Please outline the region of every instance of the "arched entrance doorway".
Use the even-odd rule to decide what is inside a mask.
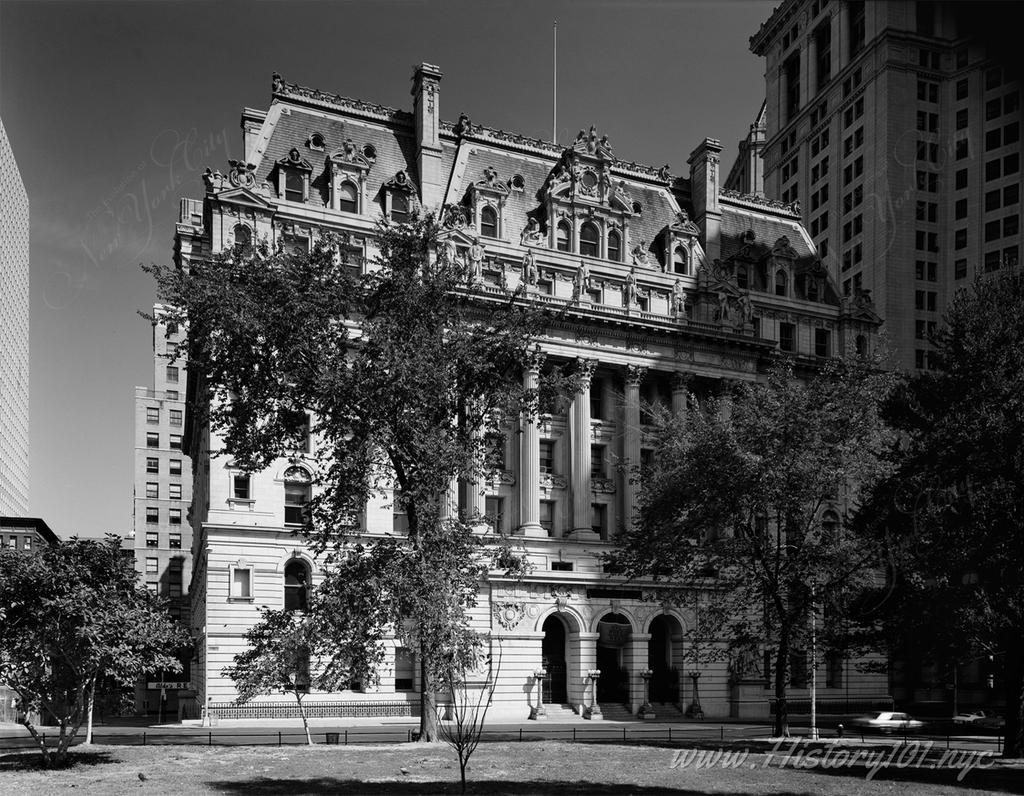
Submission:
[[[598,635],[596,654],[597,667],[601,673],[597,685],[597,699],[599,703],[627,704],[630,700],[629,687],[629,673],[624,664],[624,650],[628,647],[631,637],[631,623],[625,616],[617,613],[608,613],[598,623]]]
[[[559,617],[552,615],[545,620],[542,626],[544,634],[542,645],[542,667],[546,673],[542,683],[542,699],[544,703],[561,705],[568,702],[567,649],[567,629],[565,624]]]
[[[680,701],[680,670],[682,666],[681,626],[678,620],[668,615],[660,615],[652,621],[649,630],[651,637],[648,643],[648,665],[652,673],[650,683],[650,702],[655,703],[669,703],[678,705]]]

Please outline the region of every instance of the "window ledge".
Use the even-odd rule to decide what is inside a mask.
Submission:
[[[233,603],[253,603],[255,598],[251,597],[228,596],[228,602]]]
[[[227,501],[228,505],[232,508],[244,506],[251,511],[255,501],[254,499],[228,498]]]

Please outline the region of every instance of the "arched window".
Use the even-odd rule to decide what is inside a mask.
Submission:
[[[358,213],[358,191],[356,186],[352,182],[345,180],[339,186],[339,209],[343,212]]]
[[[775,281],[775,295],[783,297],[787,295],[787,278],[785,272],[781,270],[776,272]]]
[[[311,479],[309,473],[301,467],[289,467],[284,474],[285,489],[284,512],[285,525],[300,525],[304,523],[309,502],[311,498]]]
[[[682,247],[676,247],[673,252],[673,272],[680,274],[688,274],[688,258],[686,250]]]
[[[599,233],[597,227],[592,223],[588,222],[583,224],[580,230],[579,254],[587,256],[596,257],[599,255]]]
[[[252,250],[252,235],[249,227],[243,224],[239,224],[234,227],[234,242],[236,246],[240,247],[241,253],[245,256],[250,255]]]
[[[480,222],[480,233],[482,237],[494,238],[498,238],[498,219],[496,211],[491,206],[484,206],[481,211]]]
[[[556,248],[560,251],[571,251],[571,229],[567,222],[558,222],[556,230]]]
[[[309,570],[306,564],[300,560],[293,559],[285,566],[284,575],[284,611],[306,611],[308,607],[308,594],[310,583]]]
[[[607,259],[617,262],[621,260],[621,238],[618,232],[612,231],[608,233],[607,252]]]
[[[747,289],[749,285],[748,278],[748,272],[746,266],[738,266],[736,270],[736,277],[737,287],[741,289]]]
[[[408,195],[402,192],[396,191],[391,194],[391,208],[390,217],[392,221],[403,223],[407,222],[409,218],[410,204]]]

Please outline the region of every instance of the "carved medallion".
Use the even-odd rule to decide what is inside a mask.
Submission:
[[[525,610],[523,604],[519,602],[501,602],[492,604],[492,613],[499,624],[505,629],[510,630],[516,627],[525,615]]]

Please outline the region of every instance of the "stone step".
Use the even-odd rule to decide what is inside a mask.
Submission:
[[[616,703],[599,703],[602,715],[605,720],[622,721],[634,721],[638,718],[631,713],[627,706]]]
[[[576,720],[580,718],[578,714],[574,711],[570,705],[566,704],[545,704],[544,707],[548,721],[557,721]]]

